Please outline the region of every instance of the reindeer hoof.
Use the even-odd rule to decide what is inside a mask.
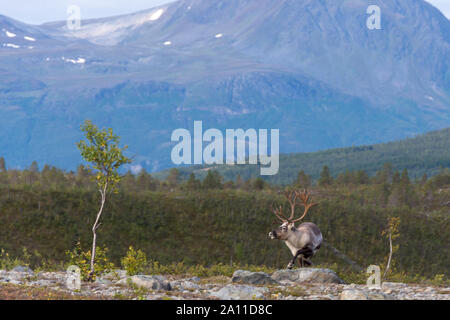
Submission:
[[[304,262],[305,265],[308,266],[313,266],[313,263],[309,260],[305,259]]]

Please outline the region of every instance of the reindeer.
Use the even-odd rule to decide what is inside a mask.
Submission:
[[[275,208],[272,205],[272,210],[276,217],[282,221],[282,225],[268,234],[270,238],[284,241],[290,250],[293,256],[287,267],[288,269],[292,269],[297,258],[301,268],[304,264],[308,266],[312,265],[310,259],[320,248],[323,239],[320,229],[313,223],[307,222],[295,227],[295,223],[303,219],[310,208],[318,204],[310,202],[311,198],[307,191],[305,189],[303,192],[295,191],[285,192],[285,195],[291,207],[291,213],[288,219],[282,214],[282,206]],[[294,220],[295,208],[300,205],[304,206],[304,211],[302,216]],[[301,200],[302,203],[297,203],[297,200]]]

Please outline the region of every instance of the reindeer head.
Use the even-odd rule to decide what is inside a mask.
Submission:
[[[289,192],[287,191],[284,193],[290,205],[291,209],[291,213],[289,218],[285,217],[282,212],[282,207],[281,205],[277,208],[272,207],[272,210],[276,217],[282,221],[282,224],[278,228],[273,230],[268,234],[271,239],[283,240],[287,240],[290,233],[296,230],[295,223],[303,219],[306,215],[309,209],[318,204],[310,202],[310,196],[306,190],[302,191],[294,191]],[[295,210],[296,206],[304,206],[304,212],[302,216],[294,220]],[[302,202],[297,202],[298,199]]]

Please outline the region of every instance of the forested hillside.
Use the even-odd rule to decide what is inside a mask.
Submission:
[[[262,177],[271,183],[282,184],[289,184],[293,182],[298,172],[303,169],[306,174],[311,175],[314,180],[318,179],[323,166],[327,166],[333,176],[350,171],[364,170],[369,176],[373,176],[386,163],[390,163],[394,170],[400,170],[407,169],[411,178],[420,178],[424,174],[431,176],[437,174],[441,168],[450,168],[450,128],[432,132],[408,139],[387,143],[365,146],[360,146],[336,149],[310,153],[285,154],[280,156],[280,166],[279,173],[274,176]],[[234,166],[196,166],[180,169],[181,174],[187,178],[192,171],[201,178],[207,174],[205,168],[214,168],[228,180],[234,180],[239,176],[244,179],[252,177],[258,177],[261,169],[256,165],[236,165]],[[168,171],[155,174],[156,177],[164,178],[168,175]]]
[[[152,259],[162,263],[181,262],[195,264],[238,263],[285,267],[290,255],[284,244],[268,238],[267,233],[279,224],[270,209],[272,203],[286,204],[279,187],[260,180],[224,181],[217,172],[211,171],[202,182],[193,176],[186,182],[181,181],[178,171],[173,169],[167,180],[161,181],[144,172],[136,176],[127,174],[122,181],[118,192],[107,205],[99,233],[100,244],[109,248],[109,255],[116,264],[131,245],[142,250]],[[313,221],[321,228],[326,244],[314,259],[315,263],[335,264],[341,268],[349,268],[348,264],[329,249],[331,245],[364,268],[372,264],[384,265],[389,251],[388,240],[382,235],[389,217],[400,217],[399,251],[394,254],[394,269],[405,274],[433,277],[437,274],[448,275],[450,254],[449,236],[450,174],[447,169],[432,178],[423,177],[417,182],[410,181],[406,169],[400,173],[387,165],[372,178],[360,171],[333,178],[324,170],[317,186],[311,186],[311,178],[300,171],[293,187],[300,188],[309,186],[314,197],[321,205],[312,209],[305,221]],[[73,249],[79,240],[86,251],[91,241],[91,227],[99,202],[98,192],[89,179],[89,175],[81,165],[77,173],[66,172],[46,166],[40,171],[35,163],[26,171],[5,170],[0,159],[0,247],[13,256],[22,254],[23,247],[28,248],[28,252],[38,251],[34,263],[41,264],[45,261],[65,262],[67,250]]]

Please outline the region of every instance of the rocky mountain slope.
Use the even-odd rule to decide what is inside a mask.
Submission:
[[[33,160],[72,169],[81,161],[73,144],[80,138],[79,126],[85,118],[90,118],[100,125],[112,126],[130,147],[130,154],[135,155],[135,164],[154,170],[170,167],[170,135],[175,128],[192,128],[194,120],[203,120],[205,127],[226,128],[281,128],[280,149],[283,153],[315,150],[393,140],[434,129],[446,127],[450,124],[450,75],[449,71],[450,23],[438,10],[421,0],[391,1],[379,0],[375,3],[363,0],[351,1],[181,0],[134,14],[101,19],[83,20],[80,30],[68,30],[64,21],[35,26],[26,25],[4,16],[0,17],[0,151],[13,166],[25,167]],[[378,4],[382,14],[382,30],[369,30],[366,26],[368,4]]]

